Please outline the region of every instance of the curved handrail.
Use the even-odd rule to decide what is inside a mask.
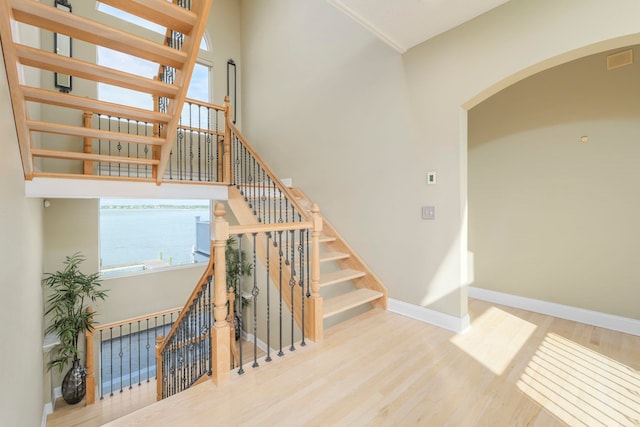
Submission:
[[[209,281],[209,277],[213,276],[214,262],[214,256],[209,256],[209,262],[203,274],[197,283],[189,297],[186,301],[178,317],[170,330],[164,338],[162,343],[158,349],[160,353],[164,350],[171,338],[175,333],[187,313],[190,306],[197,298],[197,295],[203,285]]]

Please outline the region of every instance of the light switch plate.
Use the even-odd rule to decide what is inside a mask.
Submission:
[[[422,209],[422,219],[425,220],[435,220],[435,207],[433,206],[423,206]]]

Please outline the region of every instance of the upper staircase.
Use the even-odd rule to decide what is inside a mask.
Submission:
[[[180,116],[210,10],[213,0],[183,0],[171,2],[164,0],[101,0],[101,2],[166,28],[170,37],[150,40],[74,13],[55,7],[52,2],[42,3],[35,0],[0,0],[0,36],[11,96],[25,179],[49,175],[38,167],[39,159],[60,159],[79,166],[67,167],[55,173],[63,176],[71,173],[90,174],[93,162],[133,165],[154,170],[149,176],[160,183],[170,162],[170,155],[179,126]],[[158,76],[148,78],[122,70],[99,65],[91,61],[51,52],[21,43],[18,24],[31,26],[47,32],[68,36],[73,43],[83,42],[89,45],[105,47],[158,64]],[[39,69],[42,80],[53,79],[53,72],[96,83],[103,83],[143,93],[153,97],[160,108],[149,110],[103,101],[93,98],[71,94],[68,89],[55,90],[45,89],[29,83],[25,67]],[[145,131],[133,133],[118,126],[103,128],[82,122],[83,113],[109,116],[115,121],[135,121]],[[146,155],[124,157],[97,148],[97,141],[107,141],[115,146],[125,144]],[[171,68],[171,81],[162,78],[167,68]],[[42,106],[54,107],[49,114],[42,113]],[[52,143],[63,138],[65,143]],[[67,0],[57,0],[63,5]]]

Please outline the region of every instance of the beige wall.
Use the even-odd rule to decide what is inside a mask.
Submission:
[[[504,90],[469,111],[469,247],[475,258],[475,286],[508,293],[639,319],[638,306],[640,272],[636,266],[640,253],[637,243],[637,219],[640,215],[640,200],[635,196],[640,182],[640,147],[638,143],[640,106],[639,64],[606,72],[606,54],[597,54],[539,73]],[[588,136],[588,143],[581,143],[580,136]],[[635,46],[636,58],[640,52]]]
[[[4,62],[0,59],[0,256],[1,261],[0,276],[0,323],[3,327],[0,333],[0,375],[2,382],[0,389],[0,425],[8,427],[37,426],[41,422],[43,407],[43,332],[42,321],[43,305],[40,281],[42,270],[42,201],[38,199],[25,199],[23,174],[5,71]]]
[[[323,1],[299,2],[291,0],[264,2],[246,0],[242,1],[244,110],[245,133],[281,176],[290,177],[307,192],[388,287],[391,297],[460,317],[467,313],[466,289],[467,119],[465,111],[490,95],[527,75],[584,55],[632,43],[640,29],[636,16],[640,10],[640,3],[630,0],[610,2],[567,0],[562,2],[514,0],[472,21],[416,47],[401,57]],[[436,221],[420,220],[420,206],[436,205]],[[437,186],[425,186],[427,171],[438,172]]]

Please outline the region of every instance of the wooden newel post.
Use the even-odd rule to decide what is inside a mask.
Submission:
[[[89,137],[84,137],[84,145],[83,149],[84,153],[92,154],[93,150],[93,140]],[[83,165],[83,173],[86,175],[93,175],[93,161],[84,160]],[[92,118],[93,114],[90,112],[84,112],[83,115],[83,124],[85,128],[92,128]]]
[[[157,401],[162,400],[163,396],[162,389],[163,385],[162,356],[161,347],[165,337],[161,334],[156,337],[156,344],[155,348],[156,354],[156,374],[157,378],[156,385],[157,390],[156,391],[157,395],[156,397]]]
[[[230,376],[230,365],[231,361],[230,354],[231,349],[230,342],[230,329],[229,324],[226,319],[227,313],[227,296],[225,250],[227,241],[229,237],[229,225],[224,218],[225,212],[224,206],[220,203],[217,203],[214,211],[215,221],[212,230],[213,249],[214,259],[214,318],[215,322],[212,331],[212,371],[213,380],[216,385],[221,385],[227,382]]]
[[[323,335],[323,300],[320,294],[320,237],[323,227],[323,223],[319,208],[317,204],[313,204],[311,211],[312,213],[313,230],[311,234],[311,275],[310,279],[311,291],[308,308],[306,311],[307,318],[305,323],[306,333],[310,340],[317,342],[322,341]]]
[[[96,386],[95,373],[94,348],[94,334],[93,329],[85,332],[86,342],[86,360],[85,365],[87,373],[86,380],[86,404],[90,405],[95,403],[95,390]],[[90,320],[93,316],[93,310],[91,307],[87,307],[87,311],[90,316]]]
[[[232,174],[231,155],[231,130],[230,126],[232,122],[233,118],[233,114],[232,107],[230,103],[229,96],[225,96],[224,102],[225,106],[225,134],[223,144],[224,144],[223,151],[223,181],[228,183],[232,183],[231,174]]]

